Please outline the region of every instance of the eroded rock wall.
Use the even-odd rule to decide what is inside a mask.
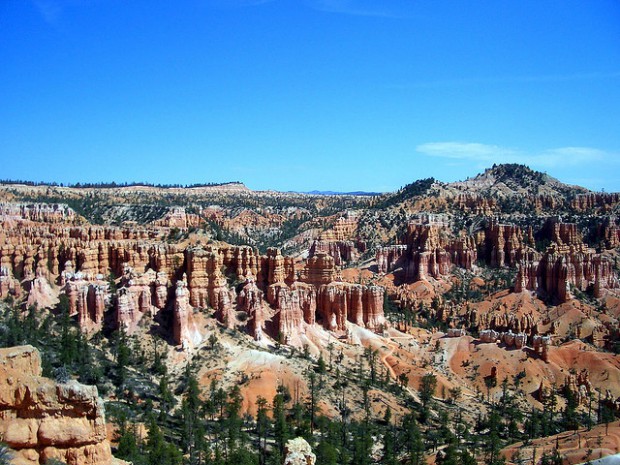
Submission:
[[[38,352],[33,346],[21,346],[0,350],[0,435],[5,443],[18,452],[25,462],[34,464],[44,463],[51,459],[57,459],[70,465],[109,465],[112,459],[110,446],[106,438],[106,430],[103,403],[98,396],[96,387],[83,385],[74,381],[59,384],[41,376],[41,360]]]

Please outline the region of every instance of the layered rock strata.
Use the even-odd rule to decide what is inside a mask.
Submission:
[[[430,278],[437,279],[450,273],[454,265],[470,270],[477,260],[477,252],[474,238],[471,236],[467,237],[453,238],[448,224],[426,218],[421,220],[410,222],[407,227],[407,232],[402,240],[403,244],[399,245],[379,248],[376,257],[379,272],[386,273],[399,268],[403,268],[405,280],[410,281],[426,280]]]
[[[42,219],[41,215],[17,209],[18,218],[0,233],[0,294],[18,296],[24,286],[35,302],[53,307],[60,292],[69,297],[70,314],[75,315],[82,330],[88,334],[100,330],[111,301],[115,303],[113,320],[128,333],[133,333],[145,321],[165,310],[173,314],[173,338],[178,344],[194,345],[200,338],[191,318],[195,309],[214,308],[218,319],[230,328],[243,324],[258,339],[267,328],[273,332],[272,336],[303,334],[305,324],[313,324],[318,320],[327,326],[344,332],[347,320],[377,330],[384,326],[382,288],[341,283],[338,263],[354,258],[352,248],[342,247],[339,258],[334,249],[352,239],[358,220],[352,216],[339,219],[324,239],[329,244],[324,252],[319,243],[303,268],[297,269],[294,258],[283,256],[279,249],[271,248],[263,256],[254,247],[214,244],[186,247],[161,241],[166,237],[166,227],[183,225],[172,218],[184,219],[187,212],[172,210],[165,227],[127,227],[122,228],[91,226],[79,227],[56,222],[35,222],[29,218]],[[241,319],[242,312],[249,318]]]
[[[571,288],[584,292],[591,288],[594,296],[598,298],[602,296],[605,289],[614,289],[620,286],[618,278],[613,269],[613,264],[602,255],[583,245],[561,245],[553,243],[539,259],[538,254],[531,254],[518,264],[518,271],[515,281],[515,292],[521,292],[525,290],[533,291],[544,297],[560,302],[564,302],[572,298]]]
[[[110,446],[106,438],[106,430],[103,403],[98,396],[96,387],[83,385],[71,380],[61,385],[41,376],[41,360],[38,351],[31,346],[21,346],[0,350],[0,435],[5,443],[18,452],[23,463],[39,464],[55,458],[69,465],[109,465],[112,459]]]

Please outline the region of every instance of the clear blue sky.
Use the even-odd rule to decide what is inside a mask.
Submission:
[[[180,183],[243,181],[252,189],[390,191],[419,178],[432,176],[445,182],[464,179],[497,162],[522,162],[565,181],[598,190],[620,191],[620,1],[488,0],[371,0],[0,0],[0,178],[66,182],[93,181]]]

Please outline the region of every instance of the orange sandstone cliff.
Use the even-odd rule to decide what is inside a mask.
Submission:
[[[0,438],[17,452],[15,459],[16,463],[25,464],[33,464],[45,463],[51,459],[57,459],[70,465],[99,465],[110,464],[112,459],[110,445],[107,440],[103,403],[99,397],[96,387],[83,385],[75,381],[60,384],[41,376],[41,358],[38,350],[31,346],[20,346],[0,350]]]

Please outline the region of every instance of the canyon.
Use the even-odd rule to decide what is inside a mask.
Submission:
[[[161,340],[168,374],[179,380],[185,366],[193,366],[204,396],[214,381],[227,388],[240,385],[245,413],[257,416],[261,398],[271,400],[283,386],[300,398],[312,390],[306,373],[325,363],[336,387],[341,373],[355,373],[365,362],[375,379],[386,379],[399,389],[373,386],[375,403],[361,403],[369,388],[348,379],[347,390],[326,389],[320,409],[331,418],[384,414],[387,406],[398,420],[407,416],[403,397],[419,403],[422,379],[430,373],[436,380],[434,399],[457,407],[473,421],[479,411],[489,411],[503,396],[500,384],[511,379],[510,391],[523,410],[543,409],[553,388],[578,393],[578,410],[585,418],[588,403],[599,391],[598,405],[620,414],[620,361],[618,357],[620,305],[618,194],[589,192],[518,165],[499,165],[470,180],[448,184],[433,180],[418,181],[392,194],[369,196],[253,192],[240,184],[195,188],[113,187],[89,188],[0,184],[0,299],[19,306],[24,316],[31,308],[57,319],[65,311],[83,337],[92,341],[122,333],[149,355],[158,352],[145,341]],[[36,414],[23,415],[20,399],[2,400],[3,441],[32,463],[58,458],[70,464],[104,463],[111,458],[97,392],[70,382],[63,398],[69,403],[88,402],[81,415],[60,413],[59,399],[34,399]],[[22,389],[60,392],[65,389],[42,377],[36,349],[19,349],[25,367],[0,366]],[[47,437],[45,418],[59,415],[70,439]],[[302,444],[293,463],[315,456]]]

